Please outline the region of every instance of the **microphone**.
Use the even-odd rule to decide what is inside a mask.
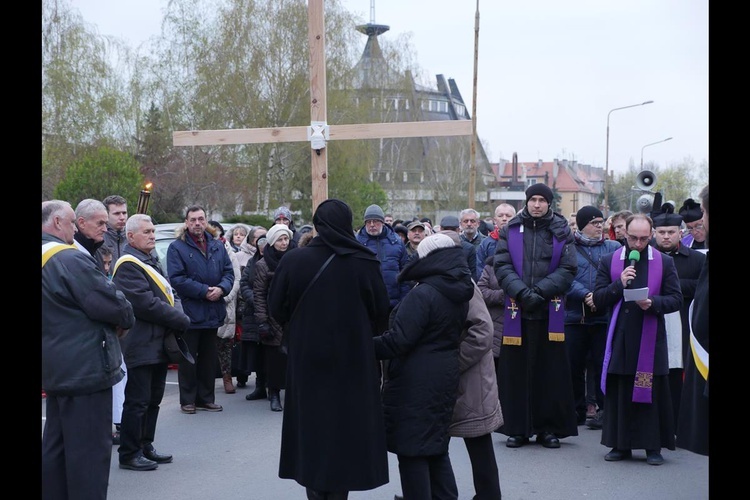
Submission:
[[[640,253],[636,250],[631,250],[628,256],[630,260],[630,265],[633,266],[640,260]],[[628,279],[626,283],[626,287],[629,287],[632,283],[633,279],[631,278],[632,279]]]

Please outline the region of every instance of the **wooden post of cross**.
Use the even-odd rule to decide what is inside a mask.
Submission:
[[[325,42],[323,0],[308,0],[308,33],[310,56],[310,86],[311,126],[303,126],[242,129],[173,131],[173,145],[181,146],[229,145],[310,141],[312,149],[312,212],[314,213],[318,205],[328,198],[328,179],[326,143],[330,140],[351,140],[393,138],[457,136],[468,136],[474,134],[471,120],[456,120],[333,125],[327,125],[325,54]]]

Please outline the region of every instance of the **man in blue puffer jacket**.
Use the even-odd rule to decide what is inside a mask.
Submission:
[[[382,275],[389,295],[391,310],[401,301],[411,288],[408,283],[399,283],[396,278],[409,260],[406,248],[398,234],[389,226],[385,224],[385,216],[382,208],[374,204],[367,207],[364,216],[364,224],[356,236],[358,241],[375,252],[381,264]]]
[[[566,345],[570,364],[578,424],[586,423],[589,428],[600,429],[602,425],[604,397],[599,384],[605,349],[609,312],[608,308],[598,310],[593,303],[593,292],[600,260],[605,255],[613,252],[622,245],[615,240],[606,240],[603,235],[603,214],[597,207],[588,205],[579,209],[576,215],[577,228],[574,233],[578,270],[565,299],[565,325]],[[587,410],[588,405],[592,405],[592,411],[598,407],[598,411],[592,415]]]
[[[177,228],[175,233],[177,237],[170,245],[167,252],[167,266],[170,282],[182,301],[183,310],[191,319],[190,327],[183,335],[196,362],[192,364],[185,362],[180,363],[178,374],[181,411],[193,415],[197,409],[216,412],[224,409],[215,402],[215,380],[217,356],[216,339],[218,327],[223,326],[226,316],[226,305],[223,297],[229,294],[234,284],[234,268],[223,242],[214,236],[215,228],[208,226],[204,208],[196,205],[188,208],[184,226]]]

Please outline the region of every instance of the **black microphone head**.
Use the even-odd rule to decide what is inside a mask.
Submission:
[[[631,250],[628,256],[628,259],[636,262],[640,260],[640,252],[639,252],[636,250]]]

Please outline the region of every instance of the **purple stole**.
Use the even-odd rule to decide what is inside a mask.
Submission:
[[[644,311],[641,339],[633,392],[632,401],[639,403],[652,403],[652,395],[653,373],[658,316]],[[650,245],[648,251],[648,280],[649,296],[660,295],[663,270],[661,253]],[[608,368],[612,353],[612,342],[618,316],[624,299],[620,299],[613,310],[609,325],[601,380],[601,391],[606,394],[606,380]],[[621,274],[625,266],[625,248],[624,246],[613,253],[610,269],[610,277],[613,282],[620,279]]]
[[[689,233],[681,239],[680,244],[691,248],[694,241],[693,235]]]
[[[504,324],[502,344],[519,346],[522,344],[520,307],[516,300],[505,294]],[[564,304],[560,296],[556,296],[548,302],[549,318],[548,328],[550,341],[564,342],[564,323],[565,315]],[[509,252],[514,268],[519,277],[523,277],[523,237],[521,233],[522,224],[509,227],[507,239]],[[550,274],[558,267],[565,241],[558,241],[553,235],[553,252],[549,268]]]

